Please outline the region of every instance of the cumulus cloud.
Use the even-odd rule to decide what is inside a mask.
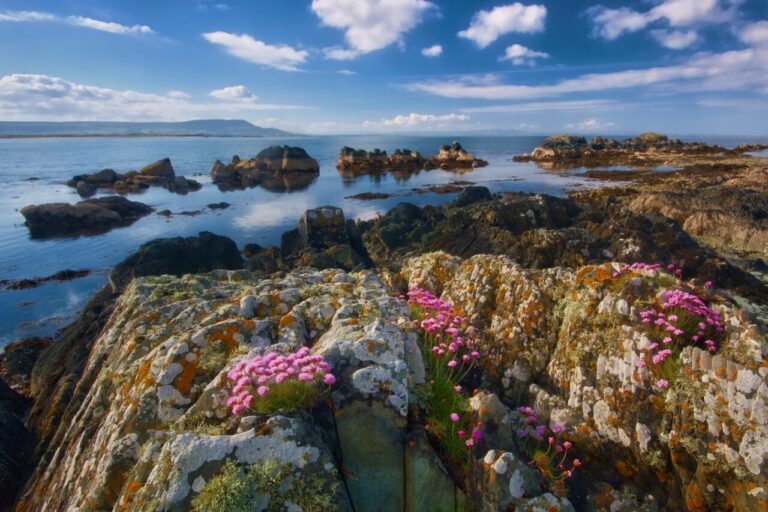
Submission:
[[[443,50],[442,45],[434,45],[429,47],[424,48],[421,52],[423,56],[430,57],[437,57],[441,55]]]
[[[768,92],[765,86],[768,81],[768,53],[764,48],[757,47],[720,53],[700,53],[683,64],[613,72],[588,74],[550,84],[528,85],[504,84],[495,76],[484,75],[481,82],[474,76],[441,81],[427,81],[408,84],[408,88],[444,97],[482,99],[527,99],[549,97],[566,94],[645,87],[673,87],[677,90],[739,90],[759,88],[762,92]]]
[[[127,90],[119,90],[73,82],[57,77],[35,74],[12,74],[0,77],[0,118],[7,120],[101,120],[109,121],[130,120],[181,120],[204,117],[227,117],[242,116],[244,111],[280,110],[306,108],[297,105],[265,104],[232,100],[208,103],[193,102],[189,95],[181,91],[171,91],[164,94],[158,94]]]
[[[664,47],[677,50],[686,48],[694,44],[699,40],[699,36],[697,32],[692,30],[686,31],[678,31],[672,30],[659,29],[651,31],[652,37],[658,41]]]
[[[287,45],[271,45],[255,39],[248,34],[235,34],[219,31],[202,34],[204,38],[211,43],[220,46],[229,54],[243,60],[284,71],[298,71],[300,65],[306,62],[309,52],[303,50],[299,50]]]
[[[114,22],[98,20],[93,18],[81,16],[73,16],[61,17],[48,13],[36,11],[0,11],[0,22],[58,22],[80,27],[121,35],[154,34],[153,30],[148,25],[135,25],[129,26]]]
[[[593,35],[612,41],[624,34],[640,31],[657,22],[662,22],[672,28],[689,28],[689,30],[665,30],[659,29],[651,32],[652,37],[665,47],[672,49],[682,49],[694,44],[698,39],[698,34],[692,28],[732,21],[736,18],[741,0],[661,0],[656,6],[644,12],[640,12],[626,7],[612,8],[596,5],[587,10],[587,14],[591,17],[594,25]]]
[[[739,34],[739,39],[746,44],[757,46],[763,46],[768,45],[768,21],[761,21],[752,23],[743,27]]]
[[[243,85],[236,85],[213,90],[209,94],[210,96],[221,100],[244,101],[255,101],[259,98],[252,93]]]
[[[366,129],[399,130],[406,130],[415,128],[429,130],[437,130],[455,128],[471,118],[468,115],[452,113],[440,115],[432,114],[411,113],[407,115],[397,115],[391,118],[383,119],[379,121],[365,121],[362,127]]]
[[[489,11],[481,10],[474,15],[469,27],[457,34],[461,37],[472,40],[481,48],[485,48],[501,36],[510,32],[525,33],[533,33],[543,31],[547,10],[545,6],[536,4],[527,6],[518,2],[508,5],[498,6]]]
[[[324,24],[344,31],[348,48],[330,48],[325,53],[327,58],[339,60],[350,60],[364,54],[379,50],[402,40],[402,36],[420,24],[427,12],[436,6],[427,0],[312,0],[311,8]]]
[[[535,65],[537,59],[544,59],[549,58],[549,54],[542,52],[532,50],[519,44],[514,44],[506,48],[505,54],[498,60],[503,61],[510,61],[515,65]]]

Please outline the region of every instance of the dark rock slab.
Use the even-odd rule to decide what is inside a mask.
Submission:
[[[113,196],[101,198],[85,200],[73,205],[66,203],[55,203],[27,206],[21,209],[20,213],[24,216],[32,238],[64,237],[78,235],[90,235],[104,233],[114,228],[130,225],[140,218],[152,212],[152,208],[142,203],[130,201],[123,197]]]

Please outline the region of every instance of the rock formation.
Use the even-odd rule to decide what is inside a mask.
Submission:
[[[54,203],[39,205],[31,205],[23,208],[19,211],[24,217],[32,238],[44,238],[102,234],[114,228],[129,225],[152,212],[152,208],[142,203],[130,201],[123,197],[114,196],[84,200],[73,205],[66,203]]]
[[[309,156],[303,148],[284,146],[272,146],[263,150],[250,160],[242,160],[235,155],[230,163],[226,165],[217,160],[211,170],[211,177],[220,189],[243,188],[261,186],[268,190],[278,192],[305,189],[319,176],[319,165],[317,161]]]
[[[516,155],[513,159],[519,162],[534,162],[546,168],[562,168],[583,166],[592,167],[607,165],[658,165],[671,155],[696,155],[719,154],[727,151],[723,148],[702,143],[685,143],[677,139],[672,139],[658,133],[648,132],[621,142],[609,138],[598,136],[589,141],[583,136],[560,135],[547,137],[542,145],[537,147],[529,154]]]
[[[337,161],[337,169],[344,175],[355,175],[374,174],[387,171],[403,174],[408,174],[430,169],[439,168],[446,170],[466,170],[486,166],[488,162],[476,158],[461,147],[458,141],[449,146],[445,145],[441,146],[437,154],[430,158],[424,158],[420,153],[407,149],[398,149],[389,157],[386,152],[377,148],[372,151],[358,150],[345,146],[341,148]]]
[[[146,166],[138,171],[132,171],[122,174],[118,173],[111,169],[104,169],[96,173],[76,176],[67,182],[67,185],[76,188],[79,194],[86,197],[94,194],[98,189],[106,189],[122,194],[139,192],[151,186],[161,186],[172,192],[183,194],[200,189],[202,185],[197,181],[176,175],[169,157]]]

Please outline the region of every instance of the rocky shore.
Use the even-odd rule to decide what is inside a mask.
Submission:
[[[12,345],[0,359],[0,505],[15,510],[194,510],[623,511],[750,511],[768,508],[768,273],[768,162],[764,159],[645,135],[606,149],[578,140],[552,154],[580,162],[598,157],[672,161],[678,172],[626,172],[619,184],[576,193],[564,198],[518,192],[495,196],[486,187],[466,186],[454,200],[440,207],[401,203],[379,218],[354,222],[333,205],[306,211],[277,246],[238,248],[232,240],[212,234],[150,241],[112,271],[110,284],[93,297],[79,318],[52,342],[31,340]],[[242,184],[270,173],[312,173],[310,161],[283,147],[247,162],[213,167],[219,177]]]
[[[404,174],[414,173],[423,170],[439,169],[448,170],[469,170],[485,166],[489,163],[477,158],[463,149],[459,142],[455,142],[451,145],[443,145],[435,155],[429,158],[423,157],[420,153],[407,149],[396,149],[390,157],[385,150],[375,149],[371,151],[359,150],[346,146],[341,148],[337,161],[337,168],[342,175],[357,175],[374,174],[388,171]]]
[[[686,155],[712,155],[723,154],[727,152],[725,148],[701,143],[685,143],[678,139],[671,139],[664,135],[652,132],[648,132],[621,142],[607,137],[597,136],[588,141],[583,136],[559,135],[549,137],[529,154],[516,155],[512,160],[520,162],[534,162],[545,168],[592,167],[618,165],[641,166],[655,166],[664,165],[671,160]],[[742,153],[750,150],[750,146],[744,146],[732,153]]]

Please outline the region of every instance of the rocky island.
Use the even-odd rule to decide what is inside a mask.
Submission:
[[[0,360],[0,505],[16,510],[248,511],[253,510],[564,511],[761,510],[768,505],[768,340],[768,161],[713,146],[693,146],[646,134],[632,144],[566,141],[550,154],[579,163],[604,150],[606,157],[674,162],[679,171],[626,173],[619,184],[578,192],[565,197],[523,193],[492,194],[486,187],[469,186],[442,207],[402,203],[372,221],[351,221],[334,205],[307,210],[277,246],[246,245],[241,251],[232,240],[212,234],[150,241],[113,270],[109,284],[93,297],[78,319],[49,344],[31,340],[12,345]],[[287,173],[317,173],[311,158],[284,146],[248,161],[214,165],[215,179],[240,184]],[[384,152],[351,156],[351,160],[386,169]]]
[[[337,169],[344,175],[357,175],[374,174],[389,171],[401,174],[408,174],[437,168],[445,170],[464,170],[487,166],[487,162],[477,158],[463,149],[460,143],[455,142],[451,145],[443,145],[433,157],[425,158],[418,152],[407,149],[396,149],[391,156],[378,148],[371,151],[359,150],[346,146],[341,148],[337,161]]]
[[[101,189],[109,190],[120,194],[140,192],[152,186],[160,186],[176,193],[183,194],[201,189],[201,183],[181,176],[176,176],[173,166],[169,157],[143,167],[140,171],[133,171],[122,174],[118,173],[111,169],[104,169],[93,174],[87,174],[75,176],[67,182],[68,186],[75,188],[80,195],[86,197],[91,196]]]
[[[672,159],[687,156],[714,155],[725,153],[726,148],[700,143],[685,143],[678,139],[671,139],[665,135],[649,132],[621,142],[610,138],[599,136],[592,138],[589,142],[584,136],[560,135],[549,137],[529,154],[516,155],[513,159],[519,162],[534,162],[545,168],[591,167],[620,165],[643,166],[654,166],[665,165]],[[750,149],[748,145],[735,152],[740,154]]]
[[[246,160],[241,160],[236,154],[228,165],[217,160],[213,165],[211,171],[212,180],[219,188],[223,190],[261,186],[268,190],[280,192],[292,190],[300,190],[308,186],[319,176],[319,164],[315,159],[310,157],[302,147],[279,146],[272,146],[261,151],[253,158]]]

